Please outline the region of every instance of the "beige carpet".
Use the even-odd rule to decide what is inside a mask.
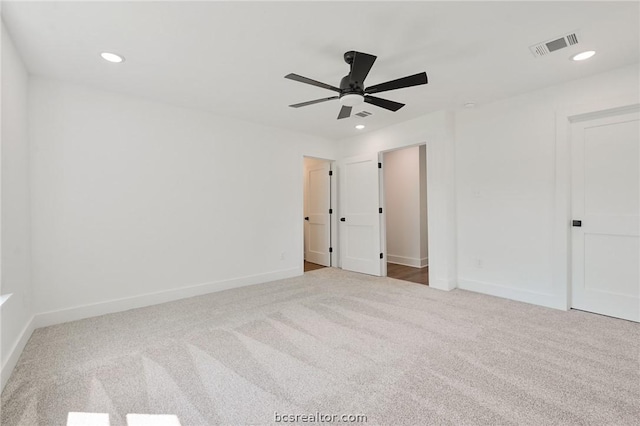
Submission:
[[[2,395],[2,425],[64,425],[69,412],[109,413],[111,426],[126,424],[126,414],[176,414],[182,425],[263,424],[274,423],[274,414],[365,414],[369,425],[425,424],[639,425],[640,413],[640,328],[638,324],[577,311],[563,312],[458,290],[446,293],[417,284],[324,268],[300,277],[39,329],[33,335]]]

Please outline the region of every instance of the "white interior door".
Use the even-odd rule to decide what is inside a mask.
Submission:
[[[339,178],[340,217],[339,230],[341,267],[346,270],[381,276],[382,272],[380,229],[380,190],[378,160],[378,153],[368,155],[348,158],[341,161],[339,169],[340,173]]]
[[[330,216],[329,212],[330,206],[330,163],[325,161],[318,161],[306,169],[305,212],[305,260],[325,266],[330,266]]]
[[[638,112],[618,115],[579,122],[572,124],[572,215],[574,221],[572,231],[572,307],[578,309],[640,322],[640,297],[639,180],[639,145],[640,125]]]

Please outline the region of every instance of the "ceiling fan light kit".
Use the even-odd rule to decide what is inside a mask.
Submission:
[[[426,72],[416,74],[365,88],[364,82],[377,57],[369,54],[353,51],[349,51],[344,54],[344,60],[350,67],[350,73],[341,79],[340,88],[292,73],[285,76],[285,78],[333,91],[340,95],[289,105],[290,107],[297,108],[331,100],[338,99],[342,106],[337,118],[341,119],[350,117],[352,108],[364,102],[395,112],[404,106],[404,104],[372,96],[371,94],[420,85],[428,83]]]
[[[352,107],[356,106],[364,102],[364,96],[357,94],[345,94],[345,95],[340,96],[339,101],[343,106]]]

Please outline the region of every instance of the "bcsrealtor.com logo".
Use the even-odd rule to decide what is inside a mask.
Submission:
[[[299,414],[282,414],[274,411],[274,423],[367,423],[367,416],[362,414],[331,414],[321,413],[316,411],[315,413]]]

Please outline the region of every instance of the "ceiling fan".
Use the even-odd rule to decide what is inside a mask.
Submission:
[[[292,73],[285,76],[285,78],[323,88],[339,93],[339,95],[290,105],[290,107],[297,108],[332,100],[339,99],[342,106],[337,119],[350,118],[352,108],[364,102],[395,112],[404,106],[404,104],[372,96],[372,94],[419,85],[428,84],[426,72],[424,72],[364,88],[364,82],[377,57],[369,54],[353,51],[349,51],[344,54],[344,61],[350,65],[350,71],[348,75],[342,78],[339,88]]]

